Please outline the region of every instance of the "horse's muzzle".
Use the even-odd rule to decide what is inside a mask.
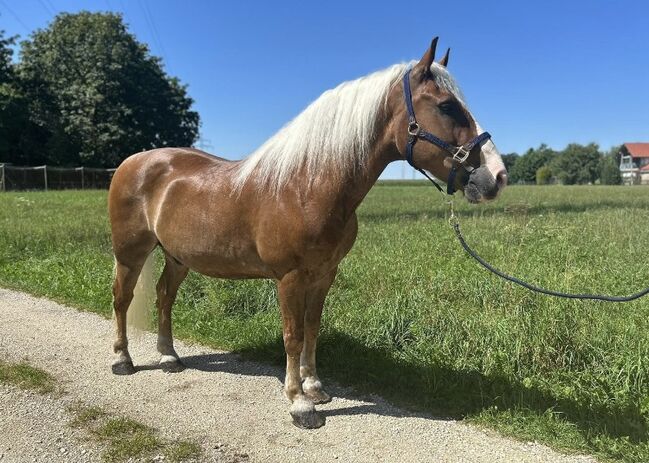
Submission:
[[[478,203],[494,199],[496,198],[499,192],[507,184],[507,177],[506,173],[499,173],[495,179],[492,174],[486,166],[480,166],[471,172],[467,183],[464,187],[464,193],[468,202],[473,203]]]

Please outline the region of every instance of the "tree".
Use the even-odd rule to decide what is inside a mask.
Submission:
[[[140,43],[126,29],[119,14],[82,12],[77,14],[59,14],[47,29],[35,31],[30,40],[21,43],[22,62],[18,65],[24,94],[29,104],[30,127],[25,132],[22,145],[25,152],[42,152],[48,163],[56,165],[114,166],[132,153],[157,147],[170,146],[190,146],[197,137],[200,116],[191,109],[193,101],[187,94],[186,87],[164,72],[160,59],[150,55],[146,45]]]
[[[541,144],[537,149],[530,148],[525,154],[517,159],[511,170],[510,175],[512,183],[536,183],[536,172],[542,167],[550,163],[552,159],[556,156],[556,153],[545,144]]]
[[[561,183],[566,184],[581,184],[594,183],[599,177],[601,156],[598,145],[594,143],[587,145],[573,144],[568,145],[552,162],[552,170]]]
[[[544,165],[537,170],[536,175],[536,181],[537,185],[546,185],[550,183],[552,178],[552,171],[550,167],[546,165]]]
[[[27,121],[27,115],[25,109],[25,101],[21,94],[12,59],[13,51],[11,48],[15,41],[15,37],[4,38],[4,31],[0,31],[0,162],[10,160],[13,153],[19,152],[19,146],[20,135]]]
[[[618,167],[620,164],[622,155],[629,155],[628,151],[624,145],[615,145],[617,146],[612,146],[608,152],[604,154],[604,157],[610,157],[614,162]]]
[[[502,159],[506,169],[509,173],[512,169],[517,160],[518,160],[519,156],[517,153],[513,152],[514,153],[510,153],[502,155],[501,156]]]
[[[619,146],[617,151],[611,150],[608,155],[602,157],[600,161],[599,168],[600,184],[617,185],[622,183],[622,177],[619,168],[619,161],[616,162],[617,153],[619,152]]]

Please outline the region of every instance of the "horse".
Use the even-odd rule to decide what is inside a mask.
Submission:
[[[314,406],[330,400],[316,371],[316,345],[325,298],[333,283],[339,264],[352,247],[357,234],[356,209],[389,163],[406,158],[419,169],[444,180],[459,169],[463,174],[448,180],[449,186],[462,191],[469,202],[476,203],[494,199],[507,183],[507,171],[492,140],[467,145],[467,141],[476,139],[481,128],[469,111],[459,87],[447,68],[449,52],[435,62],[436,37],[419,61],[397,64],[324,92],[300,114],[244,160],[229,161],[192,148],[159,148],[129,156],[114,173],[109,191],[108,202],[115,267],[113,302],[117,333],[113,348],[116,358],[111,367],[114,374],[133,374],[135,370],[128,348],[126,321],[137,280],[149,255],[157,246],[163,250],[165,265],[156,287],[159,319],[157,348],[164,371],[180,371],[184,367],[173,345],[171,311],[179,287],[190,269],[212,277],[236,279],[264,278],[276,281],[282,323],[286,363],[284,391],[290,403],[289,413],[297,427],[318,428],[325,422]],[[415,143],[422,133],[419,126],[434,131],[438,143]],[[449,154],[448,145],[459,149]]]

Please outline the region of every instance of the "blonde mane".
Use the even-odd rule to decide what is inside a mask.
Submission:
[[[323,94],[249,156],[238,164],[233,180],[234,191],[239,191],[248,180],[253,180],[258,187],[266,187],[275,194],[302,168],[306,167],[306,174],[313,178],[314,173],[323,172],[335,177],[365,166],[368,154],[375,136],[375,124],[380,111],[385,105],[388,93],[401,79],[409,67],[417,62],[401,63],[352,81],[345,82]],[[445,68],[435,63],[430,67],[438,85],[454,93],[463,101],[462,95],[455,81]]]

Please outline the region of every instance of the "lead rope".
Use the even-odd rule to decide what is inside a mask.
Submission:
[[[466,242],[462,234],[460,227],[459,219],[454,210],[453,198],[447,199],[439,187],[438,188],[449,208],[450,217],[449,222],[464,250],[484,268],[498,276],[504,279],[534,292],[556,297],[585,300],[596,300],[610,302],[627,302],[635,300],[649,294],[649,288],[646,288],[636,293],[626,296],[615,296],[591,294],[566,293],[547,289],[536,286],[508,274],[496,268],[487,262],[474,251]],[[426,177],[438,186],[427,174]]]

